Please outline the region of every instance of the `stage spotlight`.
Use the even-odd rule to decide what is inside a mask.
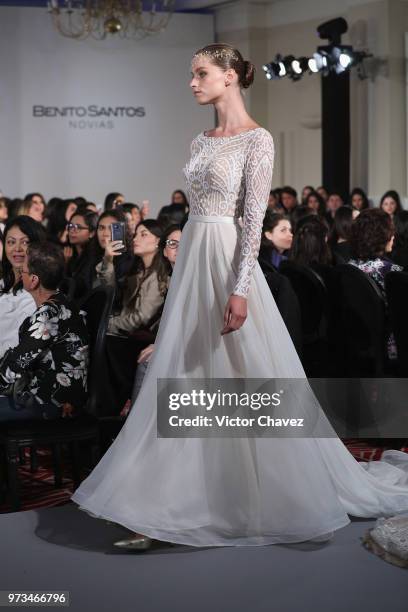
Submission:
[[[319,70],[316,59],[313,57],[308,60],[308,67],[311,72],[315,73],[319,72]]]
[[[342,68],[346,69],[352,63],[352,59],[349,55],[345,53],[341,53],[339,57],[339,63]]]
[[[270,64],[264,64],[262,67],[265,72],[268,72],[270,68]]]
[[[296,60],[296,59],[291,62],[291,66],[294,72],[298,75],[302,74],[302,69],[299,60]]]
[[[280,77],[284,77],[287,73],[287,70],[285,65],[283,61],[278,62],[279,70],[278,76]]]

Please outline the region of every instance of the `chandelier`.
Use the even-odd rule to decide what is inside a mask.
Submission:
[[[91,37],[97,39],[104,39],[110,34],[117,37],[138,39],[164,31],[168,24],[175,8],[175,0],[48,0],[48,11],[51,15],[54,26],[60,34],[66,37],[79,40]]]

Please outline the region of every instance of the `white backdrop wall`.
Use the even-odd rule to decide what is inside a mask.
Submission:
[[[206,15],[175,14],[165,33],[137,42],[110,38],[104,41],[77,41],[64,38],[53,30],[48,16],[43,9],[12,8],[0,7],[0,189],[10,197],[22,196],[28,191],[41,191],[47,198],[57,195],[63,197],[84,196],[100,205],[108,191],[120,191],[133,203],[149,198],[153,214],[169,201],[172,190],[184,187],[182,169],[188,158],[190,142],[196,134],[215,123],[212,109],[197,106],[189,90],[190,59],[194,50],[214,40],[213,17]]]

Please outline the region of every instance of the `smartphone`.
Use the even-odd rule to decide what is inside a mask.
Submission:
[[[114,241],[122,241],[123,243],[123,249],[120,250],[123,251],[125,250],[125,224],[122,222],[115,222],[111,224],[111,240]]]

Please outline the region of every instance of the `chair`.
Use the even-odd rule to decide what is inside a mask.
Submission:
[[[278,271],[289,279],[299,301],[301,312],[302,342],[302,362],[308,376],[321,376],[326,373],[327,363],[327,337],[328,315],[328,300],[327,291],[323,279],[315,270],[291,261],[283,261]]]
[[[29,446],[31,450],[31,465],[34,472],[36,464],[36,448],[42,446],[51,446],[53,453],[53,461],[55,480],[55,486],[60,486],[62,481],[62,448],[64,444],[69,446],[72,462],[74,487],[78,486],[81,480],[81,463],[80,442],[87,442],[92,454],[91,462],[95,464],[100,454],[100,440],[99,423],[96,417],[103,397],[106,378],[103,368],[103,360],[105,335],[114,297],[114,289],[110,287],[99,287],[91,292],[82,305],[82,309],[87,313],[87,323],[90,339],[89,398],[85,413],[73,419],[62,419],[46,421],[35,420],[3,423],[0,427],[0,445],[3,449],[11,507],[13,511],[19,510],[21,506],[19,497],[18,466],[21,450]]]
[[[111,415],[109,401],[110,394],[109,377],[106,355],[106,335],[108,328],[109,316],[112,311],[115,295],[115,291],[114,287],[106,286],[100,286],[90,292],[90,294],[81,302],[81,309],[85,311],[87,326],[90,337],[90,366],[88,378],[88,385],[89,397],[87,407],[87,412],[95,416],[100,417]]]
[[[89,395],[87,411],[98,419],[101,451],[105,452],[121,429],[125,420],[114,412],[115,403],[112,394],[106,350],[106,335],[108,328],[109,316],[112,311],[115,295],[114,287],[107,286],[100,286],[92,291],[82,302],[81,307],[86,313],[87,326],[90,336],[90,366],[88,382]]]
[[[338,348],[343,354],[343,376],[358,377],[380,377],[385,375],[387,362],[386,351],[386,333],[385,300],[377,284],[367,274],[350,264],[342,264],[335,267],[340,304],[340,313],[337,338],[338,338]]]
[[[390,319],[391,327],[393,331],[396,343],[398,356],[397,363],[397,372],[399,376],[408,377],[408,320],[406,308],[408,301],[408,272],[389,272],[385,277],[385,285],[388,304],[388,311]]]
[[[300,305],[296,294],[293,289],[289,279],[279,273],[275,267],[263,258],[259,258],[259,263],[268,285],[284,322],[291,337],[293,343],[299,355],[302,353],[302,339],[301,320]]]

